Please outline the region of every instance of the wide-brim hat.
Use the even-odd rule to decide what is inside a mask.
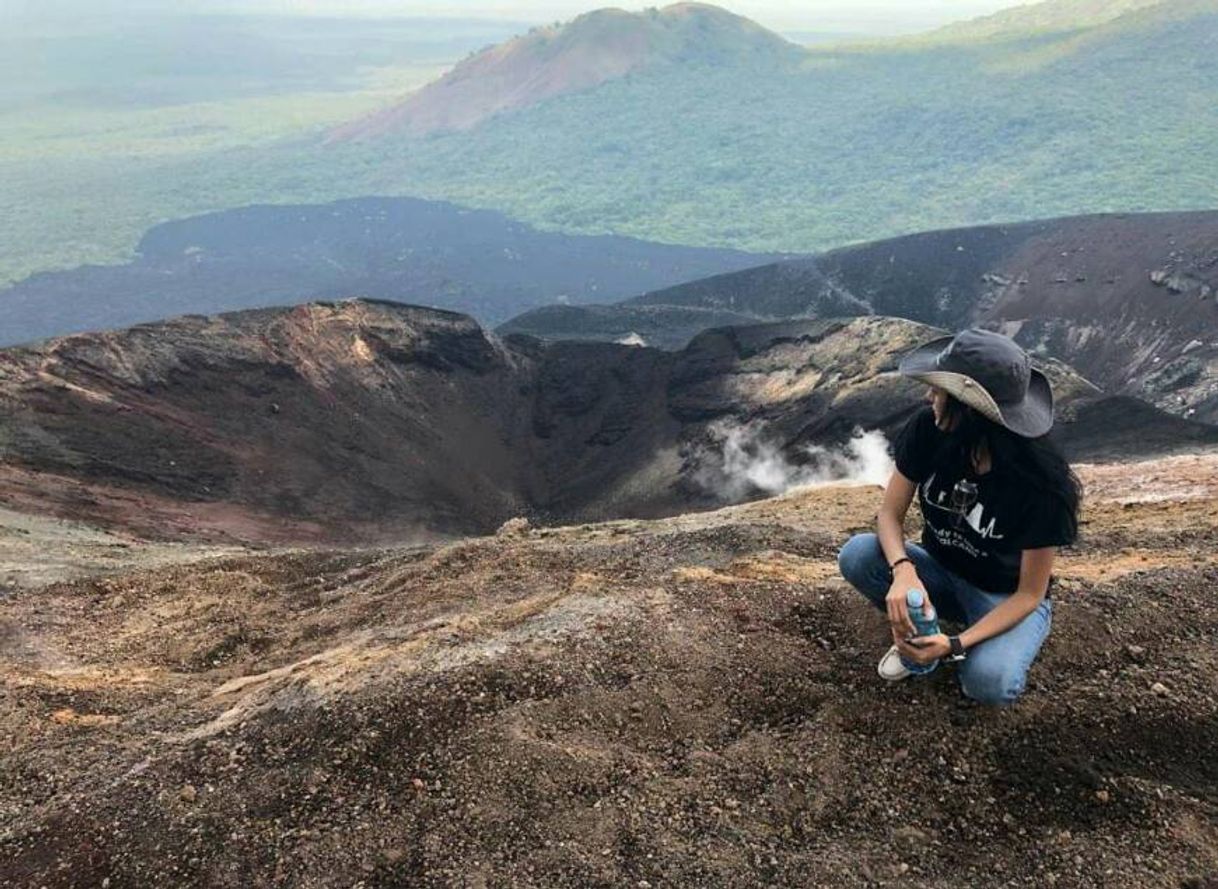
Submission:
[[[1048,378],[1032,366],[1027,354],[1010,338],[992,331],[974,328],[933,340],[915,349],[903,357],[899,364],[899,373],[942,389],[996,423],[1023,437],[1034,438],[1047,434],[1053,424],[1053,394]]]

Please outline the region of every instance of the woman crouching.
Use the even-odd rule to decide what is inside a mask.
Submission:
[[[962,690],[969,697],[986,704],[1010,704],[1024,691],[1027,673],[1050,630],[1052,608],[1049,592],[1056,547],[1074,542],[1082,487],[1048,434],[1053,421],[1053,397],[1047,377],[1031,367],[1027,354],[1007,336],[974,328],[927,343],[901,360],[900,373],[928,384],[929,407],[915,414],[894,440],[894,466],[877,519],[877,533],[856,535],[840,550],[839,565],[843,577],[889,617],[894,645],[880,659],[879,674],[892,682],[912,675],[906,664],[923,665],[939,660],[957,661]],[[905,603],[910,589],[922,590],[942,618],[967,626],[959,635],[917,636]],[[916,491],[924,522],[921,546],[904,541],[904,519]]]

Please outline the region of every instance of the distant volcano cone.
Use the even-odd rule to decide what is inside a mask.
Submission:
[[[709,4],[678,3],[659,10],[631,13],[618,9],[600,9],[580,16],[566,24],[534,29],[526,34],[484,50],[457,65],[450,72],[395,105],[335,129],[330,135],[331,142],[375,138],[396,133],[419,136],[435,132],[469,130],[495,114],[519,110],[567,93],[591,88],[641,69],[664,64],[727,64],[738,59],[769,59],[780,63],[801,56],[802,49],[751,21]]]

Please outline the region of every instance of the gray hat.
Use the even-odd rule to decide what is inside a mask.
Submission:
[[[992,331],[972,327],[953,336],[937,338],[910,352],[900,362],[899,369],[902,374],[940,388],[977,410],[988,418],[1021,436],[1033,438],[1046,434],[1053,424],[1053,397],[1051,387],[1045,375],[1032,367],[1027,353],[1008,337]]]

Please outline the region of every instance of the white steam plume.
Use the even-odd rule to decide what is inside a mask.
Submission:
[[[721,419],[708,426],[712,444],[700,448],[694,456],[693,482],[723,500],[735,502],[760,491],[773,495],[804,487],[829,484],[885,484],[893,468],[886,439],[881,432],[857,429],[851,439],[837,449],[811,444],[801,449],[808,459],[799,465],[793,464],[774,442],[766,437],[764,424],[759,422],[742,423]]]

